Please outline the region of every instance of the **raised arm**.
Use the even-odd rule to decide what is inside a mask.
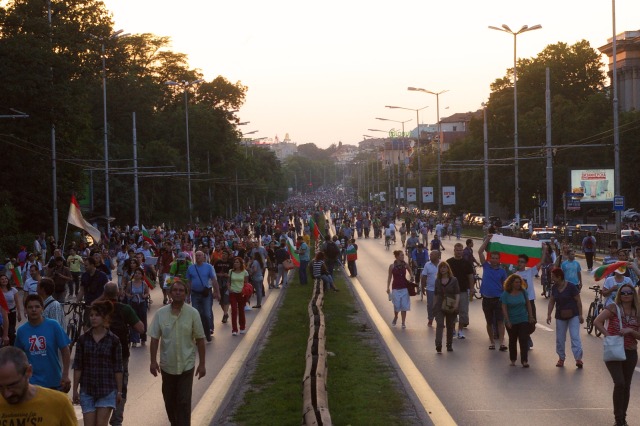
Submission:
[[[486,259],[485,253],[486,251],[487,246],[492,238],[493,234],[490,234],[486,236],[478,250],[479,259],[481,265],[485,263]]]

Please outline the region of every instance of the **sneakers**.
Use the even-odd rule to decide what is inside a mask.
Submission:
[[[247,304],[244,308],[244,311],[250,311],[253,309],[248,305]]]
[[[464,335],[460,330],[457,334],[457,338],[460,339],[465,339],[465,336]]]
[[[582,369],[583,367],[583,361],[581,360],[576,360],[576,366],[578,369]]]
[[[442,347],[441,345],[437,345],[436,348],[437,353],[440,354],[442,353]]]
[[[235,331],[233,331],[232,334],[232,336],[236,336],[239,334]]]
[[[392,320],[392,326],[396,326],[397,322],[397,318],[396,318]]]
[[[223,316],[222,321],[222,323],[227,323],[227,322],[229,315],[225,313]]]
[[[246,330],[245,329],[241,329],[239,333],[242,334],[246,334]]]

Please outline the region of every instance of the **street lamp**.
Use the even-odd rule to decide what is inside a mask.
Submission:
[[[442,213],[442,199],[441,176],[441,153],[442,137],[441,124],[439,116],[439,95],[449,91],[447,90],[443,90],[439,92],[433,92],[425,89],[412,87],[408,87],[408,91],[418,91],[434,95],[436,96],[437,104],[437,113],[438,135],[437,165],[438,196],[438,218],[440,218]]]
[[[383,118],[376,117],[377,120],[394,122],[402,124],[402,147],[403,155],[405,155],[405,159],[406,161],[405,146],[405,140],[404,123],[410,122],[411,119],[403,121],[394,120]],[[400,184],[400,155],[398,155],[398,165],[397,169],[398,173],[398,187]],[[405,172],[403,183],[405,194],[406,192],[406,174]],[[399,202],[400,196],[400,192],[399,187],[396,198]],[[405,201],[406,203],[406,196]]]
[[[422,189],[421,170],[420,147],[420,133],[419,111],[428,108],[428,106],[416,109],[402,107],[396,106],[386,106],[386,108],[395,109],[400,109],[414,111],[416,112],[417,128],[417,147],[416,151],[418,159],[418,187],[419,199],[418,204],[421,210],[422,206]]]
[[[114,40],[121,37],[125,37],[129,35],[128,33],[122,34],[124,30],[118,30],[106,38],[99,38],[101,42],[102,70],[103,90],[103,111],[104,143],[105,178],[105,214],[107,221],[107,233],[110,229],[110,212],[109,167],[108,142],[107,113],[106,88],[106,64],[105,41],[108,40]]]
[[[179,86],[183,87],[185,107],[186,136],[187,154],[187,166],[188,188],[189,221],[193,224],[192,213],[192,202],[191,179],[190,149],[189,132],[188,100],[188,89],[189,87],[200,83],[204,81],[204,79],[198,79],[190,82],[185,80],[177,82],[173,81],[169,81],[165,82],[166,85],[173,86]]]
[[[392,167],[388,160],[386,160],[387,164],[388,174],[388,191],[386,195],[386,203],[388,208],[390,207],[391,189],[393,185],[392,179],[391,168]],[[387,146],[383,145],[383,149],[382,166],[380,167],[384,167],[385,157],[386,147]],[[376,129],[371,129],[371,128],[367,131],[373,132],[377,132],[388,133],[390,132],[382,130]],[[379,172],[378,175],[378,192],[380,195],[380,185]]]
[[[520,216],[519,203],[519,169],[518,146],[518,123],[517,100],[517,36],[525,32],[536,30],[543,27],[540,25],[535,25],[531,27],[525,25],[521,27],[521,29],[515,32],[511,30],[509,26],[503,24],[501,28],[493,26],[489,26],[488,28],[513,35],[513,60],[514,66],[513,70],[514,78],[514,150],[515,182],[515,222],[519,225]]]

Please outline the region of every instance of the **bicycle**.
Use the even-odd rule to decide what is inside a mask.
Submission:
[[[586,319],[586,330],[590,335],[595,328],[595,334],[598,338],[601,334],[601,333],[598,329],[594,327],[594,320],[604,308],[602,295],[602,291],[600,286],[596,285],[588,288],[595,292],[595,298],[593,302],[591,302]]]
[[[389,236],[385,236],[385,249],[388,251],[390,248],[390,238]]]
[[[477,269],[474,265],[474,275],[473,273],[474,279],[474,287],[475,291],[470,298],[470,302],[474,296],[477,299],[482,299],[482,294],[481,296],[480,290],[482,283],[482,277],[477,273]]]
[[[72,302],[68,302],[63,305],[70,307],[65,311],[65,316],[71,315],[67,323],[66,332],[71,341],[70,346],[70,350],[72,350],[74,345],[82,333],[82,329],[85,310],[86,308],[86,304],[82,302],[78,303]]]
[[[551,278],[551,269],[553,268],[553,264],[544,264],[541,269],[541,282],[543,290],[542,296],[548,299],[551,295],[551,289],[553,285]]]
[[[421,301],[425,299],[424,298],[426,294],[426,288],[422,286],[422,281],[421,276],[424,268],[422,267],[418,267],[414,268],[414,275],[416,282],[418,286],[418,289]]]

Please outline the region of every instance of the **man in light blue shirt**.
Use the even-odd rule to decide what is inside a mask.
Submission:
[[[213,299],[219,299],[219,288],[215,271],[212,265],[205,262],[205,253],[198,250],[195,254],[196,262],[188,267],[186,275],[189,285],[189,291],[191,295],[191,305],[198,311],[200,315],[206,339],[209,343],[212,339],[211,336],[214,331],[213,313],[212,309]]]
[[[582,287],[581,267],[579,262],[575,260],[575,252],[572,248],[568,253],[568,260],[563,261],[561,264],[561,268],[565,275],[565,280],[577,286],[580,291]]]
[[[307,276],[307,270],[310,259],[310,253],[309,246],[304,242],[304,238],[302,236],[298,236],[297,241],[298,239],[299,246],[296,252],[299,256],[300,263],[299,270],[299,276],[300,284],[303,285],[307,284],[308,281]]]

